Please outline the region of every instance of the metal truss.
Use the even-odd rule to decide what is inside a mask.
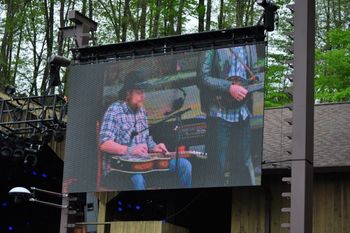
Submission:
[[[46,96],[14,97],[0,100],[0,131],[7,134],[12,134],[18,136],[35,135],[39,135],[45,132],[65,131],[66,127],[65,119],[67,111],[67,103],[63,97],[59,95],[47,95]]]

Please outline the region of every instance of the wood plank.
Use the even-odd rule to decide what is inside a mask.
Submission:
[[[263,191],[260,187],[247,187],[243,188],[234,188],[232,192],[232,203],[231,226],[231,233],[254,232],[258,233],[260,232],[264,232],[265,224],[265,201]]]
[[[350,176],[347,174],[320,174],[315,177],[314,187],[313,222],[313,233],[350,233]],[[265,232],[265,201],[263,189],[250,188],[234,188],[232,194],[231,233],[236,233]],[[266,184],[265,190],[271,189],[271,202],[270,206],[271,210],[270,228],[270,232],[277,233],[286,233],[290,230],[281,228],[281,224],[289,222],[289,213],[281,213],[281,208],[290,206],[289,199],[281,197],[281,193],[289,191],[289,185],[282,183],[278,177],[272,177],[270,184]]]
[[[348,176],[347,176],[344,181],[344,186],[342,190],[343,192],[342,197],[343,195],[342,204],[342,233],[346,233],[350,232],[350,177]]]
[[[122,221],[120,222],[111,222],[111,226],[110,233],[186,233],[190,232],[186,229],[182,227],[176,226],[172,224],[166,223],[161,222],[163,221]]]

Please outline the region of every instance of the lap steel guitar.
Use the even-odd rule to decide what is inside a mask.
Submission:
[[[130,155],[120,156],[118,155],[112,156],[111,165],[111,171],[117,171],[125,173],[129,173],[133,174],[138,173],[147,173],[157,171],[169,171],[169,164],[170,160],[176,158],[176,152],[169,152],[165,153],[150,153],[146,156],[134,156]],[[202,152],[194,151],[182,151],[178,153],[180,158],[188,158],[195,155],[196,158],[205,159],[207,158],[207,154]]]

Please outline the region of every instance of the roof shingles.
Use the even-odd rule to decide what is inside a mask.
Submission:
[[[327,167],[350,166],[350,103],[342,103],[340,104],[329,104],[315,105],[315,111],[314,115],[315,119],[314,130],[314,167]],[[272,166],[271,161],[280,161],[292,159],[290,154],[286,153],[287,150],[291,151],[292,143],[286,136],[287,133],[292,134],[292,126],[289,126],[285,119],[292,117],[292,111],[286,108],[280,108],[276,109],[265,110],[264,131],[264,140],[263,159],[266,163],[263,168],[278,167],[285,167],[290,165],[290,163],[277,163]]]

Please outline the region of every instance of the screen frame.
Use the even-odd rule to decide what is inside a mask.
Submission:
[[[131,59],[136,57],[151,56],[160,54],[163,55],[169,53],[184,52],[189,51],[204,50],[212,48],[228,47],[230,45],[235,46],[262,42],[266,39],[265,28],[261,25],[256,25],[256,26],[237,28],[196,33],[173,36],[142,40],[97,46],[85,47],[72,49],[73,56],[72,65],[77,65],[82,64],[116,60],[123,59]]]
[[[266,44],[265,39],[264,29],[258,26],[240,29],[234,29],[200,33],[178,36],[168,37],[149,40],[130,42],[92,47],[81,48],[74,50],[75,54],[75,60],[73,60],[72,66],[77,66],[81,65],[94,64],[113,62],[124,60],[131,60],[137,58],[172,55],[178,53],[182,53],[199,51],[229,47],[235,47],[244,45],[259,44]],[[100,192],[103,190],[97,190]]]

